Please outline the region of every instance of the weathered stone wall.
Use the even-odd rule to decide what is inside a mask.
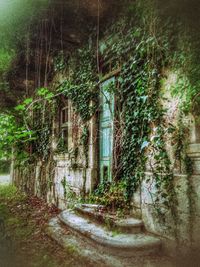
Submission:
[[[199,227],[200,219],[200,210],[199,206],[200,200],[200,154],[199,131],[198,125],[195,121],[195,119],[191,114],[183,118],[185,124],[190,130],[188,137],[188,140],[182,140],[188,144],[187,154],[192,161],[193,174],[191,175],[187,174],[183,161],[176,163],[174,167],[174,187],[178,204],[175,208],[176,214],[172,214],[172,207],[174,203],[173,202],[167,211],[160,202],[161,213],[163,210],[164,214],[162,217],[156,210],[157,206],[155,199],[156,197],[156,191],[155,182],[152,178],[153,175],[149,166],[150,158],[147,164],[146,178],[150,178],[148,182],[143,181],[140,191],[141,199],[140,197],[136,203],[138,208],[141,207],[141,216],[148,231],[149,231],[164,237],[167,245],[172,244],[172,247],[177,244],[185,249],[191,244],[197,246],[200,242],[200,231]],[[179,115],[179,106],[181,99],[172,97],[170,93],[172,87],[176,82],[177,78],[175,74],[168,72],[167,78],[163,85],[164,98],[163,105],[167,108],[166,122],[176,125]],[[171,143],[172,137],[168,136],[166,143],[166,147],[169,157],[172,162],[175,162],[175,158],[173,145]]]
[[[81,143],[81,135],[83,128],[82,122],[75,112],[72,104],[69,100],[69,108],[68,115],[69,119],[68,126],[68,151],[64,152],[59,152],[57,149],[57,136],[54,137],[53,144],[54,155],[53,157],[55,164],[55,174],[54,179],[55,189],[55,194],[57,202],[60,207],[66,207],[66,194],[73,193],[77,195],[82,195],[86,193],[91,192],[97,182],[97,136],[97,132],[96,117],[92,117],[87,126],[89,131],[88,141],[87,148],[87,160],[85,154],[83,145]],[[54,127],[59,127],[58,119],[54,124]]]
[[[56,204],[59,208],[66,208],[69,201],[74,201],[73,196],[74,193],[79,196],[85,192],[87,193],[92,191],[97,182],[97,172],[96,147],[96,138],[94,138],[94,134],[97,132],[93,130],[95,121],[91,119],[90,128],[89,142],[88,151],[88,156],[89,160],[87,168],[85,165],[85,159],[80,145],[79,150],[79,154],[76,162],[74,162],[74,157],[70,158],[70,153],[57,153],[55,149],[54,155],[49,164],[45,162],[38,161],[37,163],[22,169],[17,167],[14,172],[14,178],[15,184],[23,190],[36,195],[39,197],[45,198],[48,202]]]
[[[176,210],[176,215],[172,214],[170,209],[168,210],[164,209],[164,221],[160,218],[156,210],[155,202],[156,190],[154,181],[151,180],[152,174],[150,166],[152,164],[150,151],[147,151],[149,159],[146,168],[146,178],[150,178],[148,182],[143,181],[141,187],[134,196],[134,213],[143,220],[147,230],[173,241],[170,243],[185,246],[193,242],[196,244],[200,243],[200,231],[198,226],[200,222],[200,133],[198,121],[191,114],[183,118],[184,122],[190,130],[188,137],[188,149],[187,153],[193,163],[193,175],[189,176],[185,171],[185,166],[180,162],[174,166],[174,186],[178,203]],[[80,133],[82,125],[77,116],[78,133],[74,137],[73,130],[73,124],[71,118],[69,121],[69,151],[62,153],[57,150],[57,137],[55,131],[53,131],[52,146],[53,155],[48,162],[37,161],[37,163],[23,167],[24,171],[22,173],[21,168],[15,168],[14,173],[15,183],[24,190],[45,198],[50,202],[54,203],[61,208],[66,208],[70,201],[74,193],[78,195],[91,191],[98,182],[98,144],[97,140],[98,126],[95,116],[91,119],[88,125],[89,132],[88,153],[88,165],[86,162],[83,147],[80,143]],[[166,78],[163,84],[162,92],[163,96],[162,104],[167,110],[165,117],[166,127],[169,123],[176,125],[179,117],[179,107],[181,99],[171,96],[171,88],[177,83],[177,74],[166,70]],[[166,148],[170,159],[173,163],[175,158],[172,138],[169,134],[166,139]],[[53,126],[54,130],[59,128],[59,121],[56,115]],[[69,118],[73,116],[73,108],[72,103],[69,103]],[[72,152],[76,148],[78,148],[78,154],[75,159]]]

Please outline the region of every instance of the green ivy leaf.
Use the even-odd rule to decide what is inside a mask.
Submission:
[[[144,141],[141,146],[141,150],[146,149],[144,148],[148,147],[149,143],[148,141]]]

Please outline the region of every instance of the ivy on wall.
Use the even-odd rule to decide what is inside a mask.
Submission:
[[[163,25],[156,13],[146,7],[144,16],[135,15],[133,19],[127,18],[119,19],[112,24],[105,33],[99,46],[101,62],[111,62],[114,68],[121,66],[121,72],[118,78],[119,87],[113,91],[116,97],[116,115],[121,128],[120,161],[118,166],[120,170],[117,174],[112,185],[108,183],[99,186],[93,198],[111,207],[122,208],[130,207],[133,195],[145,177],[145,169],[148,162],[147,155],[151,155],[153,163],[150,167],[153,175],[153,181],[157,190],[156,195],[153,199],[156,210],[161,214],[160,204],[171,211],[175,220],[177,202],[174,182],[173,167],[166,150],[165,134],[176,131],[173,126],[166,129],[164,122],[165,111],[160,102],[161,95],[160,88],[163,75],[163,68],[167,66],[171,67],[175,66],[182,75],[187,73],[185,69],[186,55],[180,50],[172,55],[172,49],[174,49],[174,39],[172,43],[170,37],[173,32],[170,23]],[[55,60],[55,72],[61,71],[66,74],[66,79],[60,85],[54,96],[63,95],[71,100],[76,111],[80,115],[83,125],[80,141],[83,147],[86,160],[85,168],[87,168],[88,154],[88,122],[98,108],[98,79],[94,44],[77,50],[67,61],[63,60],[63,55]],[[34,154],[44,160],[48,157],[51,147],[51,125],[53,113],[49,116],[45,115],[55,103],[51,102],[54,95],[45,88],[39,91],[39,97],[43,97],[43,102],[34,103],[34,112],[42,119],[38,121],[28,115],[25,122],[28,126],[32,125],[34,133],[26,132],[31,136],[30,140],[35,148]],[[173,92],[177,95],[183,95],[185,100],[185,111],[191,110],[191,102],[198,99],[197,86],[193,86],[192,77],[188,75],[185,79],[180,80]],[[185,133],[178,124],[177,141],[174,137],[176,151],[175,155],[178,161],[185,159],[185,148],[183,142]],[[138,9],[131,4],[129,14],[140,14]],[[26,110],[26,105],[35,102],[32,98],[17,109]],[[190,88],[187,92],[185,87]]]
[[[72,55],[71,59],[68,63],[67,69],[68,71],[66,80],[60,85],[59,92],[61,92],[67,97],[71,100],[77,112],[81,117],[83,122],[88,121],[94,113],[96,109],[96,105],[91,105],[91,101],[97,102],[97,91],[96,87],[97,81],[96,64],[94,55],[94,51],[88,47],[83,48],[78,50],[76,54]]]
[[[114,32],[114,35],[106,33],[108,38],[100,44],[100,49],[104,62],[111,58],[115,62],[115,66],[121,65],[122,70],[118,79],[119,85],[119,89],[114,92],[118,101],[116,104],[120,107],[115,109],[122,114],[116,116],[122,119],[122,145],[120,161],[122,166],[118,178],[123,182],[125,202],[126,204],[131,202],[133,194],[136,190],[144,177],[145,166],[147,159],[145,152],[150,146],[154,146],[156,165],[154,168],[154,174],[157,188],[161,191],[161,184],[169,180],[169,177],[165,177],[165,173],[170,173],[170,162],[166,152],[164,142],[162,138],[162,122],[164,111],[160,102],[160,81],[162,73],[162,68],[166,63],[166,55],[169,48],[169,44],[162,32],[157,30],[158,22],[154,18],[153,23],[148,13],[145,22],[137,19],[137,22],[123,19],[119,21],[111,27],[110,32]],[[150,135],[153,128],[157,128],[155,137],[150,141]],[[148,26],[145,24],[148,19]],[[162,176],[157,174],[162,172]]]
[[[166,147],[166,136],[175,132],[175,125],[166,125],[164,116],[166,111],[162,106],[161,101],[162,96],[161,91],[161,82],[164,76],[163,68],[167,67],[180,69],[181,64],[177,65],[177,54],[181,55],[178,45],[174,51],[174,40],[170,41],[170,36],[173,32],[170,22],[164,25],[151,7],[145,14],[142,20],[138,17],[131,20],[122,19],[112,25],[105,34],[106,38],[100,43],[100,50],[103,61],[108,62],[110,58],[114,67],[121,66],[121,72],[118,78],[119,88],[115,90],[116,102],[117,117],[121,119],[122,133],[121,152],[119,165],[120,171],[115,179],[115,185],[106,182],[97,189],[92,199],[96,199],[111,207],[113,199],[119,199],[119,202],[115,201],[116,208],[121,208],[125,209],[132,204],[133,195],[141,184],[144,179],[149,183],[155,185],[156,193],[149,192],[152,197],[153,205],[162,220],[165,221],[166,215],[170,211],[176,227],[179,222],[177,210],[178,204],[177,195],[177,191],[174,187],[174,167],[169,157]],[[187,156],[183,136],[180,141],[174,139],[174,146],[176,161],[180,161]],[[145,173],[146,167],[149,163],[149,157],[151,157],[150,165],[152,176],[151,178],[145,177]],[[185,83],[176,94],[182,95],[185,89]],[[188,97],[184,105],[187,103],[187,110],[190,105],[192,97]],[[181,128],[178,127],[177,135],[181,135]],[[176,156],[181,151],[183,158]],[[121,194],[123,194],[123,205],[121,202]],[[187,136],[185,130],[182,135]]]

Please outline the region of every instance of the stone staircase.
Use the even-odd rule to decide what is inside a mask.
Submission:
[[[81,205],[77,205],[75,206],[75,210],[85,218],[87,218],[93,222],[97,224],[105,225],[109,229],[124,233],[131,233],[133,234],[142,232],[144,230],[144,226],[142,221],[133,217],[127,217],[123,219],[116,219],[116,215],[112,215],[111,213],[106,213],[104,209],[105,209],[104,206],[100,205],[82,204]]]
[[[90,257],[96,255],[95,259],[100,258],[97,260],[101,262],[107,258],[112,257],[111,261],[113,264],[114,259],[124,258],[128,259],[143,255],[145,256],[152,255],[161,255],[161,241],[158,237],[146,232],[142,221],[132,217],[127,217],[123,219],[117,219],[114,215],[105,213],[104,206],[81,204],[76,206],[74,210],[66,210],[60,213],[58,217],[51,220],[49,224],[48,231],[49,235],[56,240],[62,245],[66,247],[72,246],[76,247]],[[115,261],[115,264],[110,266],[118,266],[118,265]],[[119,266],[128,266],[120,263]],[[107,266],[105,264],[101,266]]]

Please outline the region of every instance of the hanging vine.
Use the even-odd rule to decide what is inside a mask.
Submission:
[[[54,72],[62,72],[66,77],[53,96],[47,88],[40,89],[36,96],[43,97],[43,101],[33,105],[35,115],[41,119],[31,118],[32,114],[25,114],[26,138],[29,134],[28,145],[22,149],[26,150],[31,144],[34,156],[46,162],[51,152],[52,118],[55,114],[49,112],[54,104],[50,99],[61,95],[71,100],[76,113],[80,116],[82,124],[80,142],[85,156],[84,177],[84,188],[86,181],[86,171],[88,167],[89,121],[99,108],[98,103],[99,68],[106,64],[112,65],[111,69],[121,68],[121,72],[117,78],[118,87],[114,88],[108,88],[115,96],[116,101],[114,122],[117,130],[114,142],[117,149],[113,151],[120,154],[115,156],[115,172],[113,184],[106,182],[98,187],[93,198],[112,208],[130,208],[134,194],[144,180],[155,185],[155,192],[151,193],[153,205],[157,212],[165,219],[166,210],[170,210],[177,226],[178,222],[177,211],[178,202],[174,185],[174,166],[171,161],[166,146],[166,135],[176,132],[178,138],[174,138],[175,154],[176,161],[188,163],[185,146],[183,140],[186,134],[181,125],[167,125],[164,118],[166,111],[161,104],[161,81],[164,77],[163,69],[167,66],[171,68],[175,67],[180,78],[173,90],[173,96],[181,96],[182,104],[179,108],[185,113],[191,111],[199,101],[199,81],[195,83],[194,79],[200,71],[196,63],[187,68],[195,54],[186,57],[191,50],[188,44],[187,50],[182,44],[180,35],[176,40],[170,41],[171,36],[180,26],[175,25],[175,31],[170,21],[163,25],[160,18],[151,6],[132,4],[127,8],[129,16],[125,16],[113,22],[103,34],[101,34],[99,12],[98,8],[97,39],[94,43],[90,40],[90,44],[83,46],[70,55],[65,56],[63,49],[63,33],[61,39],[61,51],[54,59]],[[40,37],[37,44],[36,82],[39,86],[41,82],[41,64],[44,47],[46,55],[44,84],[48,83],[48,74],[51,69],[49,65],[52,33],[52,24],[48,26],[44,20],[40,26]],[[185,165],[188,176],[188,194],[191,200],[191,185],[190,176],[192,172],[190,163]],[[25,111],[29,101],[33,103],[34,99],[30,99],[17,109]],[[49,40],[45,42],[42,35],[49,28]],[[148,164],[152,174],[150,178],[144,173]],[[19,142],[21,150],[24,142]],[[76,128],[76,134],[77,140],[79,132]],[[79,152],[75,151],[76,159]],[[191,210],[193,210],[192,203],[190,203]],[[76,148],[80,145],[76,142]]]

